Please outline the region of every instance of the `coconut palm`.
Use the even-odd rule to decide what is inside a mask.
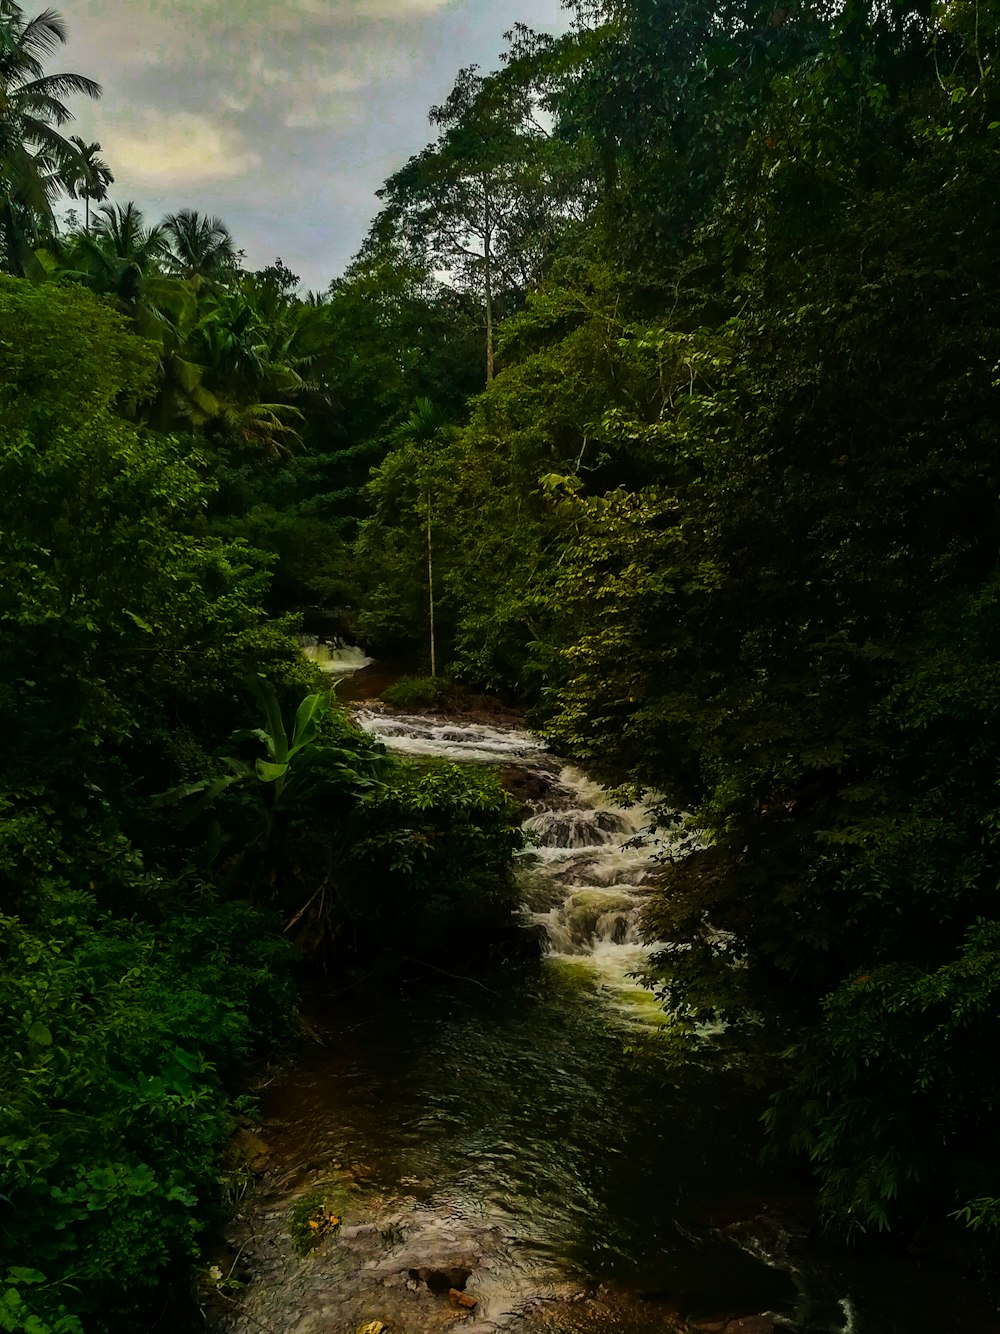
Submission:
[[[71,198],[85,200],[85,233],[90,234],[90,205],[92,200],[99,203],[107,199],[108,189],[115,179],[107,163],[96,155],[102,150],[99,141],[87,144],[78,136],[71,136],[70,141],[78,150],[80,160],[66,177],[66,188]]]
[[[66,29],[60,16],[50,9],[29,20],[15,0],[0,0],[0,234],[6,271],[23,274],[32,266],[32,249],[42,233],[53,228],[52,202],[64,187],[65,180],[80,164],[79,149],[59,132],[59,128],[73,118],[61,98],[77,93],[96,99],[102,90],[93,80],[77,74],[44,74],[44,60],[66,41]]]
[[[166,254],[166,242],[162,228],[158,225],[147,227],[141,210],[131,201],[122,206],[102,205],[98,210],[92,229],[78,240],[71,265],[88,285],[98,291],[116,295],[127,307],[138,305],[146,279],[156,273]]]
[[[195,210],[186,209],[170,215],[163,222],[162,229],[169,246],[169,256],[176,275],[198,283],[216,281],[234,271],[237,259],[236,250],[231,233],[218,217],[201,215]]]

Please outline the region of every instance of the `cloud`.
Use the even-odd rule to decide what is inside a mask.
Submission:
[[[495,66],[503,32],[521,18],[545,27],[562,23],[558,0],[194,0],[45,0],[66,13],[71,38],[56,67],[79,70],[105,85],[101,102],[75,99],[76,133],[99,141],[116,177],[113,201],[134,200],[151,218],[187,206],[224,218],[257,267],[281,254],[309,287],[323,286],[351,257],[379,206],[374,194],[384,179],[430,138],[426,109],[444,98],[460,65]]]
[[[266,56],[257,51],[240,74],[229,73],[229,87],[217,97],[219,106],[248,113],[262,139],[270,140],[278,126],[293,130],[328,130],[339,135],[365,122],[380,99],[376,89],[411,77],[411,63],[404,52],[355,41],[342,42],[332,51],[308,47],[291,58],[278,52]]]
[[[367,18],[420,18],[442,11],[454,3],[454,0],[356,0],[355,12]]]
[[[209,180],[235,179],[255,171],[262,164],[259,155],[247,150],[240,134],[220,121],[186,111],[168,113],[149,109],[141,114],[139,126],[121,125],[105,129],[105,146],[121,175],[133,181],[155,185],[184,185]]]

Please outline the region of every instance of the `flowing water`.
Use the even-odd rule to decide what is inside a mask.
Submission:
[[[373,660],[365,654],[361,648],[347,645],[337,639],[324,639],[316,635],[302,635],[299,640],[303,653],[323,671],[336,680],[345,678],[372,664]]]
[[[884,1256],[864,1265],[825,1251],[807,1235],[805,1197],[760,1166],[759,1102],[736,1071],[671,1067],[639,1053],[667,1020],[632,976],[645,961],[637,920],[656,873],[648,849],[630,843],[646,820],[642,808],[624,808],[521,730],[471,723],[365,711],[357,719],[395,751],[497,765],[528,802],[528,846],[520,858],[529,926],[544,934],[546,958],[472,979],[432,973],[419,985],[316,1000],[316,1041],[264,1098],[269,1166],[233,1235],[254,1278],[241,1305],[221,1323],[231,1333],[351,1334],[368,1321],[384,1322],[391,1334],[416,1334],[464,1323],[468,1334],[499,1330],[650,1334],[699,1325],[721,1331],[787,1329],[807,1334],[914,1334],[997,1330],[988,1312],[962,1308],[948,1280],[919,1273],[912,1261]],[[293,1203],[312,1193],[344,1221],[338,1231],[304,1260],[291,1250],[287,1218]]]

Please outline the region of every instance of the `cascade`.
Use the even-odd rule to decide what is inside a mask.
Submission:
[[[349,676],[371,664],[373,660],[365,654],[360,647],[348,645],[339,639],[324,640],[313,634],[304,634],[299,637],[299,643],[303,653],[324,672],[337,679]]]
[[[649,848],[640,839],[651,818],[644,804],[621,807],[605,791],[574,767],[556,759],[537,738],[521,730],[414,715],[388,714],[369,707],[355,715],[361,725],[398,753],[511,766],[530,773],[529,815],[523,825],[527,844],[518,859],[527,921],[544,931],[549,959],[587,965],[603,985],[619,993],[623,1001],[642,1002],[630,1008],[645,1022],[659,1018],[635,979],[652,947],[641,943],[640,922],[644,903],[656,879]]]

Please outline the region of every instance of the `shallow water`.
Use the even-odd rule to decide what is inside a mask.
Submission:
[[[635,925],[655,873],[647,848],[622,846],[645,822],[642,808],[619,808],[585,776],[553,759],[534,738],[512,729],[367,711],[360,720],[396,750],[532,769],[531,845],[520,858],[529,919],[546,933],[550,953],[536,965],[510,967],[476,979],[429,973],[427,982],[397,990],[312,998],[316,1042],[263,1101],[272,1165],[237,1234],[257,1277],[231,1330],[352,1331],[371,1318],[411,1334],[464,1322],[476,1334],[506,1328],[665,1334],[683,1319],[719,1322],[769,1311],[780,1327],[811,1334],[955,1334],[999,1328],[983,1302],[903,1256],[858,1262],[826,1250],[808,1235],[808,1199],[760,1162],[759,1098],[735,1069],[672,1067],[633,1052],[668,1021],[632,977],[647,955]],[[322,1194],[345,1220],[341,1232],[303,1262],[290,1254],[286,1218],[291,1203],[308,1191]],[[458,1266],[475,1312],[456,1308],[420,1276]]]

